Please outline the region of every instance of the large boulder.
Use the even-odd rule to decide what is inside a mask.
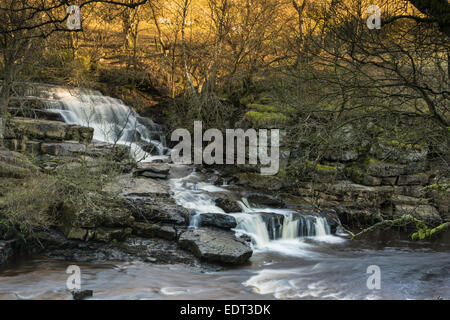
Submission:
[[[161,198],[157,197],[153,198],[149,197],[129,197],[128,199],[133,212],[133,216],[139,221],[146,222],[146,221],[166,223],[178,225],[186,225],[189,220],[189,211],[183,207],[176,204],[174,200],[170,198]]]
[[[368,186],[377,186],[381,185],[383,181],[382,178],[369,175],[363,170],[355,166],[345,168],[345,172],[346,176],[354,182],[360,184]]]
[[[219,198],[215,200],[215,205],[223,210],[227,213],[231,213],[242,212],[242,209],[234,200],[225,198]]]
[[[86,151],[83,153],[86,155],[94,158],[105,157],[110,158],[116,161],[126,160],[131,158],[131,149],[129,145],[113,144],[102,142],[94,141],[88,145]]]
[[[104,242],[119,241],[123,241],[132,234],[132,229],[130,228],[106,228],[102,227],[96,229],[94,234],[93,236],[96,241]]]
[[[332,149],[325,153],[324,159],[331,161],[345,162],[354,161],[358,159],[359,155],[358,151],[356,149],[350,150]]]
[[[222,229],[228,230],[236,227],[237,225],[236,219],[233,216],[225,214],[219,213],[202,213],[200,216],[200,225],[203,226],[209,226],[216,227]]]
[[[118,241],[120,242],[126,240],[132,233],[132,228],[109,228],[107,227],[89,228],[72,227],[66,229],[68,230],[65,234],[66,238],[70,240],[87,241],[85,242],[92,241],[107,242]]]
[[[252,249],[242,241],[240,241],[233,235],[235,234],[205,229],[192,229],[182,233],[178,241],[180,247],[190,251],[197,257],[208,261],[234,265],[241,265],[248,261],[252,255]]]
[[[430,177],[430,173],[416,173],[418,174],[407,175],[403,175],[399,176],[397,183],[397,185],[403,186],[404,185],[427,185]]]
[[[262,207],[285,208],[286,206],[284,202],[278,197],[264,194],[260,193],[249,193],[245,195],[245,197],[250,204]]]

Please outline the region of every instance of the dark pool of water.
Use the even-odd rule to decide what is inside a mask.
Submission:
[[[189,269],[181,265],[156,265],[149,263],[136,262],[124,263],[80,263],[35,257],[15,262],[0,272],[0,299],[70,299],[71,296],[66,287],[66,268],[73,263],[81,268],[83,289],[94,289],[94,299],[357,299],[433,299],[439,296],[445,299],[450,299],[450,246],[441,244],[437,246],[415,245],[400,242],[390,246],[376,245],[366,242],[352,242],[334,237],[321,239],[309,239],[274,242],[268,247],[255,251],[250,264],[243,267],[231,268],[221,272],[203,273]],[[380,290],[370,290],[367,286],[368,273],[367,268],[374,265],[381,269]]]

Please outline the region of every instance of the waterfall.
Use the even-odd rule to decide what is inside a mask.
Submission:
[[[316,235],[319,236],[325,236],[330,234],[330,227],[327,222],[325,218],[321,217],[316,217],[315,230]]]
[[[331,229],[326,218],[285,209],[263,208],[253,208],[249,203],[245,197],[238,203],[244,213],[238,213],[232,214],[236,219],[238,223],[236,230],[238,233],[245,234],[251,237],[256,247],[262,247],[266,245],[271,241],[276,240],[293,240],[305,237],[322,237],[331,234]]]
[[[94,140],[114,144],[120,144],[130,146],[131,155],[136,159],[150,161],[156,158],[164,158],[165,148],[165,139],[161,127],[150,120],[139,115],[120,100],[110,97],[104,96],[99,92],[95,90],[83,89],[70,89],[59,87],[48,86],[42,88],[38,97],[42,102],[46,109],[60,114],[66,123],[94,128]]]
[[[270,242],[269,232],[268,231],[267,226],[260,215],[254,214],[242,213],[244,214],[233,214],[237,221],[238,225],[236,228],[239,233],[245,234],[251,237],[254,242],[256,246],[262,246]]]

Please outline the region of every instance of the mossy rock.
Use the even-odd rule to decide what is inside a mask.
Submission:
[[[356,183],[369,186],[376,186],[381,185],[382,181],[382,179],[378,177],[374,177],[369,175],[362,169],[355,166],[353,166],[345,169],[346,176],[350,178],[350,180]]]
[[[249,104],[247,107],[250,109],[257,110],[255,111],[262,112],[277,112],[279,109],[279,107],[272,105],[253,104],[252,104]]]
[[[260,128],[273,128],[279,126],[285,126],[289,121],[289,117],[281,113],[263,112],[253,111],[249,111],[244,115],[244,120],[248,122],[251,127]]]
[[[301,181],[307,181],[328,182],[332,182],[338,178],[340,174],[338,168],[330,165],[319,164],[315,164],[311,161],[301,161],[290,165],[287,169],[287,176],[295,177]]]
[[[391,140],[383,138],[378,138],[376,143],[373,144],[369,151],[371,155],[378,159],[382,160],[399,162],[404,164],[417,161],[425,161],[427,157],[428,153],[428,147],[424,145],[408,143],[404,143],[398,140],[393,139]]]

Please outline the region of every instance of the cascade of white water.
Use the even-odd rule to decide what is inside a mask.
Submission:
[[[236,219],[238,224],[236,230],[241,233],[250,236],[253,240],[256,246],[261,246],[268,243],[270,240],[269,232],[268,231],[267,226],[261,216],[256,214],[246,213],[239,214],[232,214]]]
[[[253,208],[249,203],[245,197],[238,203],[244,213],[239,213],[233,214],[238,223],[236,230],[241,233],[251,236],[256,246],[261,246],[272,240],[292,240],[304,237],[318,236],[319,237],[332,234],[326,218],[307,215],[301,215],[300,213],[285,209],[261,208]],[[262,217],[266,213],[275,214],[271,216]],[[281,215],[283,218],[283,224],[280,223]]]
[[[140,116],[120,100],[111,97],[103,96],[100,92],[93,90],[71,90],[63,88],[52,87],[47,89],[47,99],[43,100],[44,104],[48,110],[59,113],[63,118],[66,123],[90,127],[94,129],[94,140],[114,144],[120,144],[129,145],[131,150],[131,155],[138,159],[150,160],[155,158],[151,154],[161,157],[164,153],[164,144],[165,142],[161,133],[161,128],[150,120]],[[143,150],[142,145],[147,145],[146,151]]]
[[[330,228],[325,218],[321,217],[316,217],[315,220],[315,232],[316,236],[325,236],[330,234]]]
[[[282,238],[285,239],[294,239],[298,237],[299,224],[300,220],[292,220],[292,215],[288,215],[290,216],[286,216],[283,225],[283,229]]]

